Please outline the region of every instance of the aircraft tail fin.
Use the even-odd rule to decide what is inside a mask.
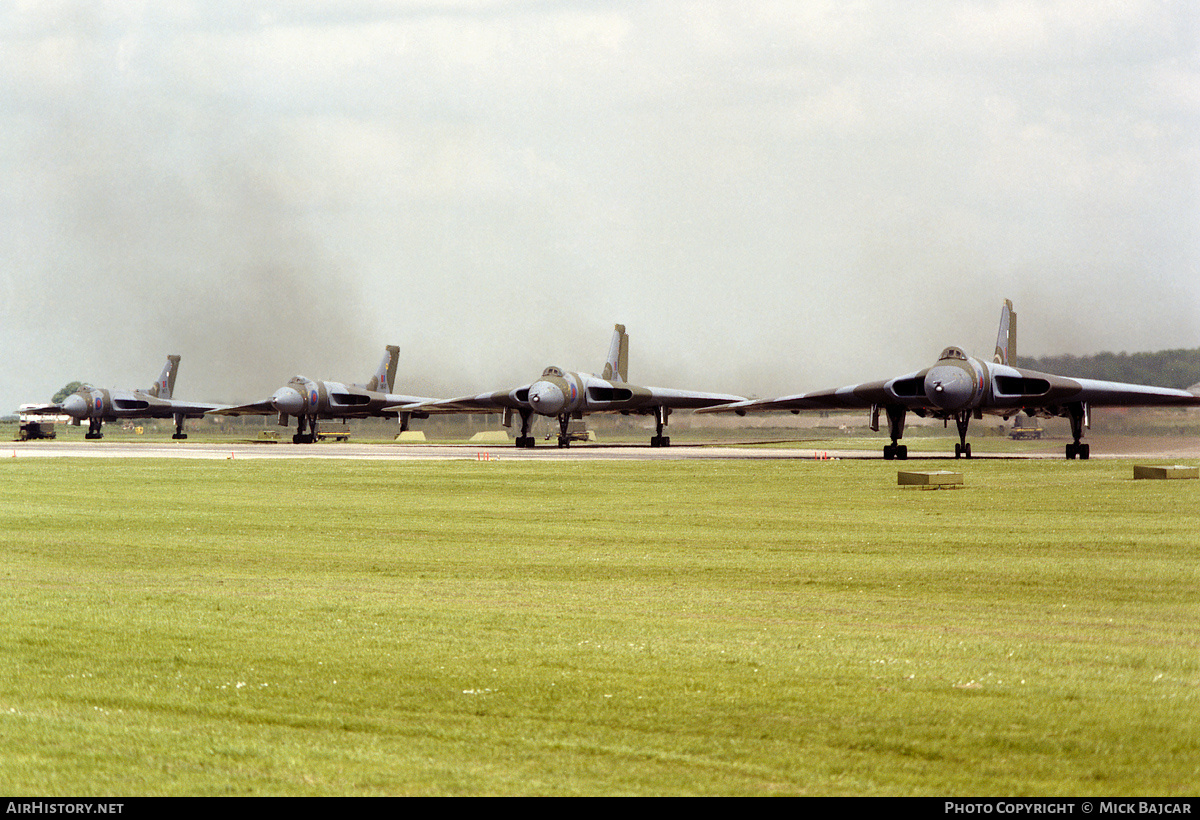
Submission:
[[[384,393],[392,393],[398,362],[398,346],[390,345],[385,348],[385,353],[372,377],[365,386],[369,390]]]
[[[1000,364],[1015,365],[1016,358],[1017,324],[1017,318],[1011,300],[1005,300],[1001,313],[999,331],[993,361]]]
[[[154,385],[147,393],[161,399],[170,399],[172,395],[178,366],[181,356],[177,355],[169,355],[162,371]]]
[[[602,374],[602,378],[612,381],[627,382],[628,350],[628,336],[623,325],[617,324],[614,329],[614,333],[605,365]]]

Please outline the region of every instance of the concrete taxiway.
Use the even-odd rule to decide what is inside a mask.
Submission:
[[[797,460],[850,459],[884,460],[879,450],[807,449],[802,446],[681,444],[655,449],[646,445],[610,445],[580,444],[561,449],[550,444],[526,450],[504,445],[441,444],[404,444],[388,442],[327,442],[303,445],[233,441],[223,443],[98,441],[13,442],[0,448],[0,457],[19,458],[139,458],[218,459],[435,460],[633,460],[740,459]],[[1139,446],[1106,452],[1093,445],[1092,458],[1200,458],[1200,443],[1164,438],[1141,442]],[[1061,450],[1047,452],[977,453],[972,460],[1005,459],[1064,459]],[[910,450],[908,461],[955,460],[952,452]]]
[[[861,451],[817,451],[788,448],[691,445],[654,448],[644,445],[580,445],[561,449],[552,445],[530,449],[518,449],[512,446],[496,446],[428,444],[356,443],[331,442],[303,445],[284,443],[198,443],[178,442],[160,443],[114,442],[16,442],[0,454],[16,458],[140,458],[277,460],[282,459],[371,460],[663,460],[702,459],[769,459],[870,458],[879,455]]]

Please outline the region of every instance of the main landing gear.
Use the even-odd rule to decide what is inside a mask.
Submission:
[[[99,417],[89,419],[89,427],[88,431],[85,435],[85,439],[91,440],[102,439],[102,421]]]
[[[535,445],[535,440],[530,434],[532,422],[532,409],[520,409],[521,423],[521,430],[520,434],[516,439],[516,447],[519,449],[533,449]]]
[[[187,439],[187,435],[183,431],[184,415],[177,415],[174,417],[175,423],[175,432],[172,437],[175,440],[183,440]]]
[[[1089,459],[1090,453],[1090,445],[1081,442],[1084,426],[1090,426],[1088,406],[1084,404],[1076,404],[1068,407],[1068,414],[1074,443],[1066,445],[1065,455],[1067,459],[1072,460],[1077,458],[1083,460]]]
[[[884,446],[883,455],[886,460],[898,459],[903,460],[907,459],[908,451],[906,445],[898,444],[903,435],[906,410],[901,406],[885,406],[887,417],[891,444]],[[878,410],[876,406],[872,415],[872,423],[873,429],[878,430]]]
[[[656,409],[656,435],[651,438],[650,447],[665,447],[670,445],[670,437],[663,435],[664,426],[667,424],[670,412],[670,408],[663,406],[658,406]]]

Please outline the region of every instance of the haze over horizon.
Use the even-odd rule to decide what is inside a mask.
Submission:
[[[601,366],[614,322],[629,328],[631,382],[768,397],[889,376],[927,366],[947,344],[990,356],[1003,299],[1019,313],[1019,353],[1031,356],[1200,348],[1200,7],[1182,1],[841,3],[516,0],[341,0],[298,2],[50,2],[0,5],[0,215],[7,240],[0,248],[0,414],[49,397],[70,380],[115,387],[148,387],[169,353],[181,354],[178,397],[235,403],[263,398],[294,374],[364,382],[388,343],[401,345],[397,392],[446,397],[528,383],[548,364],[593,371]]]

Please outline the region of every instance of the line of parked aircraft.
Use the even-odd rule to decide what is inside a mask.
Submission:
[[[1200,395],[1183,390],[1052,375],[1013,366],[1016,358],[1016,315],[1009,300],[1003,306],[995,351],[991,361],[967,356],[959,347],[947,347],[932,366],[894,378],[772,399],[750,400],[740,396],[635,385],[627,382],[628,338],[623,325],[616,325],[601,376],[547,367],[536,381],[509,390],[442,400],[393,393],[399,347],[390,346],[367,384],[345,384],[296,376],[266,400],[235,406],[187,402],[172,398],[180,356],[169,356],[156,384],[148,390],[108,390],[85,385],[59,403],[23,408],[26,415],[66,414],[77,424],[88,420],[88,439],[101,439],[103,422],[137,418],[174,418],[176,439],[184,439],[183,420],[207,415],[276,415],[281,426],[296,418],[295,444],[316,441],[318,420],[375,417],[398,418],[403,431],[411,420],[439,413],[500,413],[505,428],[520,418],[517,448],[533,448],[531,425],[535,414],[559,421],[558,446],[569,446],[568,422],[592,413],[653,414],[657,426],[651,447],[669,446],[670,438],[663,433],[672,410],[733,413],[846,409],[869,409],[872,430],[878,431],[881,413],[886,416],[891,442],[883,450],[884,459],[907,459],[907,445],[900,444],[907,414],[956,422],[960,440],[955,447],[955,457],[971,457],[971,446],[966,440],[970,419],[982,419],[984,413],[1008,418],[1020,412],[1039,417],[1068,417],[1074,441],[1066,446],[1066,458],[1089,458],[1089,446],[1081,441],[1093,407],[1200,406]]]

